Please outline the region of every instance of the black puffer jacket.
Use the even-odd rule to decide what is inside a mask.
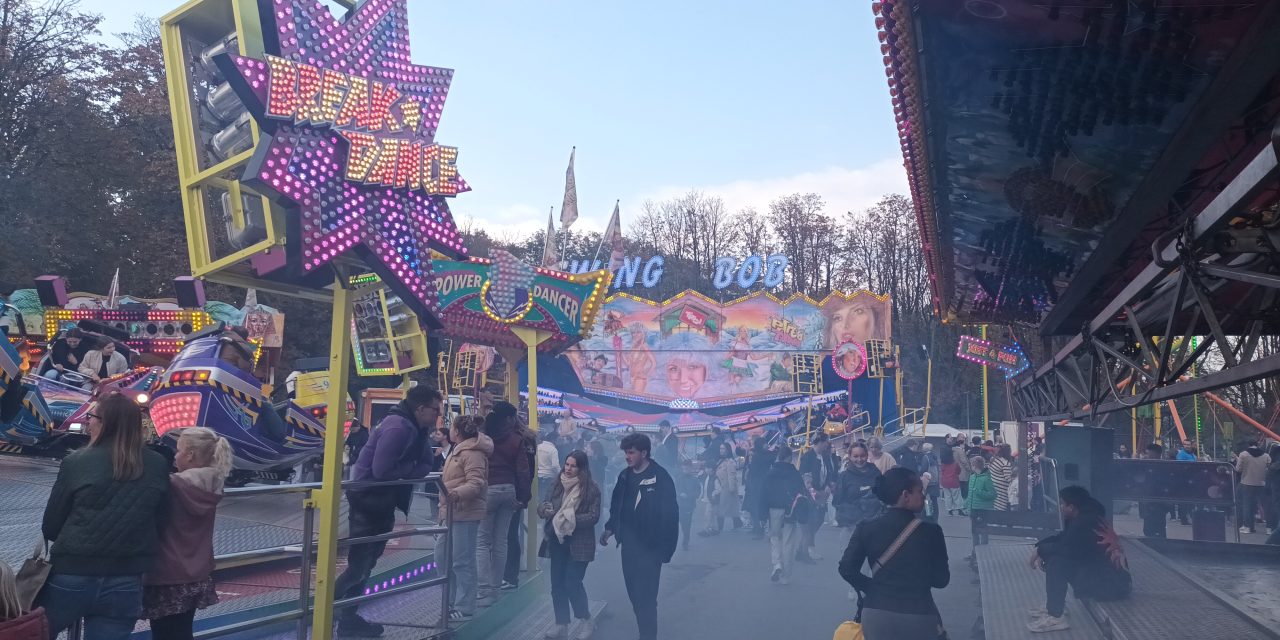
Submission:
[[[794,501],[795,496],[802,494],[805,490],[803,478],[797,468],[789,462],[774,462],[769,471],[763,491],[764,502],[767,508],[789,509]]]
[[[113,479],[110,451],[102,447],[86,447],[63,460],[44,513],[42,528],[45,538],[54,542],[52,549],[53,573],[98,576],[140,575],[149,569],[155,556],[169,487],[169,465],[162,455],[148,449],[143,452],[143,473],[138,479],[122,482]]]
[[[838,486],[832,500],[836,511],[837,524],[842,527],[851,527],[864,520],[880,513],[882,503],[873,495],[872,490],[876,479],[882,475],[877,467],[867,462],[861,469],[849,464],[838,476]]]

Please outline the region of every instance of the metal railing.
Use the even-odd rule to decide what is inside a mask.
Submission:
[[[448,629],[451,584],[449,578],[452,566],[451,537],[452,511],[446,510],[445,522],[432,526],[418,526],[376,535],[343,538],[336,542],[339,548],[422,535],[442,535],[444,545],[433,548],[433,564],[437,569],[437,577],[409,583],[345,599],[334,599],[334,609],[342,609],[374,600],[441,585],[441,618],[438,626],[444,631]],[[313,609],[312,585],[313,557],[316,544],[314,522],[315,508],[308,499],[304,504],[298,605],[295,610],[259,617],[198,632],[193,636],[200,640],[296,621],[298,638],[305,638]],[[250,550],[215,556],[216,568],[241,567],[276,562],[292,554],[296,547],[289,545]],[[344,491],[433,483],[437,487],[441,500],[447,500],[448,493],[438,472],[421,479],[386,481],[345,481],[340,485]],[[321,488],[323,483],[299,483],[284,485],[258,486],[228,489],[223,494],[229,497],[297,493],[309,495],[312,490]]]

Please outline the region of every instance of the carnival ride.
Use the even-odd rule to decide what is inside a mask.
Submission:
[[[49,371],[51,354],[45,352],[39,362],[31,364],[29,347],[36,339],[27,333],[22,312],[10,304],[0,304],[0,319],[9,317],[15,322],[4,327],[6,340],[0,341],[0,430],[0,452],[49,457],[58,457],[83,445],[87,440],[85,415],[95,394],[107,390],[122,391],[144,405],[148,401],[150,388],[159,376],[159,369],[152,367],[137,367],[92,385],[88,377],[73,371],[63,372],[58,381],[38,374]],[[81,320],[77,325],[91,349],[111,341],[128,360],[133,354],[124,342],[111,334],[110,328],[90,320]]]
[[[890,94],[929,273],[934,309],[944,322],[968,325],[1022,325],[1043,337],[1034,367],[1007,381],[1013,414],[1021,426],[1048,423],[1047,440],[1060,439],[1059,464],[1043,468],[1044,480],[1082,485],[1106,499],[1114,482],[1111,472],[1136,463],[1111,460],[1114,417],[1131,411],[1135,437],[1137,409],[1150,406],[1159,430],[1159,412],[1169,401],[1202,395],[1218,406],[1207,392],[1280,374],[1280,353],[1260,347],[1261,337],[1280,335],[1280,227],[1275,186],[1280,160],[1280,4],[1229,1],[1056,3],[1009,0],[973,2],[880,0],[872,3]],[[1129,637],[1213,637],[1269,633],[1268,625],[1229,597],[1199,590],[1201,581],[1131,555],[1134,598],[1099,607],[1110,635]],[[1016,583],[983,579],[983,613],[989,638],[1026,636],[1022,612],[1006,606],[1019,600]],[[1160,501],[1162,491],[1185,484],[1197,464],[1153,462],[1170,465],[1175,481],[1148,482],[1132,499]],[[978,546],[976,554],[982,574],[1014,576],[1008,557],[995,547]],[[1232,512],[1229,497],[1205,511]],[[993,635],[1014,617],[1016,634]],[[1234,545],[1226,554],[1238,559],[1253,552]]]

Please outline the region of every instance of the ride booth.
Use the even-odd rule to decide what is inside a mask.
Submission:
[[[897,432],[905,426],[903,415],[924,417],[924,410],[906,410],[900,405],[902,372],[897,365],[897,349],[891,342],[891,302],[888,297],[863,291],[833,293],[819,301],[800,294],[782,298],[760,290],[730,301],[721,301],[691,290],[663,301],[652,301],[627,292],[616,292],[605,299],[601,320],[586,338],[555,360],[543,362],[538,376],[556,390],[543,411],[563,410],[566,421],[611,437],[632,431],[657,435],[663,423],[669,424],[682,439],[683,458],[695,458],[706,437],[721,432],[733,439],[779,435],[798,448],[807,447],[820,432],[838,438]]]

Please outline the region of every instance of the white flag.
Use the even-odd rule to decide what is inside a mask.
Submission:
[[[541,266],[545,268],[556,268],[559,258],[556,246],[556,236],[553,213],[555,208],[552,207],[549,214]]]
[[[609,271],[615,271],[623,264],[624,254],[623,239],[621,227],[619,203],[616,201],[614,211],[602,238],[602,245],[610,247],[610,255],[608,267]]]
[[[106,308],[111,309],[115,309],[118,307],[120,286],[119,281],[119,268],[116,269],[107,295]]]
[[[566,179],[564,195],[560,217],[562,228],[567,230],[578,218],[578,205],[576,187],[576,182],[574,172],[574,161],[576,153],[576,146],[572,151],[566,174]]]

